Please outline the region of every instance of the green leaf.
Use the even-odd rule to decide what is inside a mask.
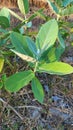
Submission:
[[[34,75],[34,73],[30,70],[27,71],[19,72],[11,76],[6,80],[5,84],[6,88],[5,86],[6,90],[7,90],[11,92],[17,92],[18,91],[25,86],[33,79]]]
[[[4,63],[4,59],[2,58],[0,58],[0,71],[1,73]]]
[[[44,20],[48,19],[47,18],[45,14],[43,13],[43,9],[41,9],[35,12],[36,15]]]
[[[62,48],[61,45],[56,46],[58,47],[51,47],[46,51],[43,53],[39,60],[39,61],[43,61],[44,62],[49,63],[53,62],[58,61],[60,60],[61,56],[65,50],[65,48]]]
[[[3,85],[5,83],[6,79],[7,79],[6,74],[4,74],[2,75],[2,79]]]
[[[56,49],[55,47],[52,47],[50,48],[42,54],[39,60],[47,63],[57,61],[57,58],[55,53]]]
[[[64,48],[60,45],[56,48],[55,53],[57,61],[59,61],[61,57],[62,53],[63,54],[65,50],[65,48]]]
[[[0,82],[0,90],[3,86],[3,82]]]
[[[6,42],[6,40],[4,39],[0,39],[0,46],[4,45]]]
[[[57,58],[55,54],[56,48],[54,47],[52,47],[48,53],[47,57],[49,60],[49,62],[52,62],[57,61]]]
[[[55,43],[58,33],[58,25],[56,20],[54,19],[52,20],[51,20],[44,24],[41,28],[36,38],[36,44],[38,51],[39,54],[42,53]]]
[[[17,51],[20,53],[31,56],[32,58],[33,56],[33,50],[35,47],[36,46],[32,44],[35,44],[33,42],[29,37],[23,36],[21,34],[14,32],[13,31],[10,35],[10,38],[12,43],[16,50]],[[33,49],[32,50],[31,52],[31,47],[30,47],[31,45]]]
[[[32,90],[35,98],[41,103],[43,103],[44,95],[43,87],[42,86],[38,79],[35,77],[34,77],[32,81]]]
[[[55,7],[55,4],[49,0],[46,2],[48,2],[50,7],[52,8],[53,12],[55,12],[57,15],[59,12],[59,11],[57,7],[56,5]]]
[[[1,9],[0,14],[0,25],[4,28],[10,27],[10,15],[8,9],[4,7],[4,8]]]
[[[28,62],[32,62],[32,63],[36,62],[36,59],[35,59],[31,57],[18,52],[12,49],[10,50],[15,53],[17,55],[22,59]]]
[[[61,56],[65,50],[65,48],[62,48],[61,45],[58,45],[56,49],[56,47],[52,47],[49,51],[48,54],[48,58],[50,63],[53,62],[59,61],[61,57]]]
[[[29,4],[28,0],[18,0],[18,6],[21,12],[21,13],[25,14],[29,12]]]
[[[62,16],[67,16],[71,14],[73,14],[73,5],[70,7],[68,7],[62,10],[61,13]]]
[[[63,1],[61,0],[56,0],[56,6],[61,7],[63,6]]]
[[[10,15],[9,10],[5,7],[3,8],[2,8],[0,12],[0,16],[2,16],[6,17],[9,21],[10,24]]]
[[[43,9],[39,9],[39,10],[33,13],[28,19],[28,21],[32,21],[34,18],[40,14],[41,15],[44,15],[39,17],[43,17],[41,18],[46,19],[46,16],[43,14],[41,13],[43,13]]]
[[[30,37],[26,36],[26,38],[27,44],[30,50],[34,55],[35,56],[37,56],[37,49],[34,42]]]
[[[65,49],[65,44],[63,39],[59,31],[58,34],[58,40],[61,46],[61,47]]]
[[[5,33],[9,32],[8,31],[2,28],[0,28],[0,32]]]
[[[73,73],[73,67],[70,65],[66,63],[60,62],[52,62],[54,63],[50,63],[48,64],[46,63],[39,66],[38,67],[38,71],[47,73],[51,74],[64,75]]]
[[[65,7],[68,6],[72,1],[73,3],[73,0],[64,0],[63,2],[63,6]]]
[[[8,18],[7,18],[4,16],[0,16],[0,25],[4,28],[8,28],[10,26]]]

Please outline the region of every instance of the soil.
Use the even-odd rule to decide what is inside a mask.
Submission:
[[[41,104],[36,100],[34,98],[33,94],[31,90],[30,84],[19,91],[19,92],[11,94],[4,90],[0,90],[0,130],[73,130],[73,74],[64,76],[60,76],[45,74],[38,74],[37,76],[40,80],[41,84],[43,85],[45,96],[43,104]],[[62,58],[62,61],[66,62],[72,65],[73,65],[73,50],[72,46],[69,46],[69,49],[65,51],[65,52]],[[15,60],[17,59],[10,59],[13,60],[12,65],[16,67],[13,69],[13,73],[17,71],[18,70],[23,70],[27,69],[27,64],[22,61],[23,60],[18,59],[18,62],[15,66]],[[35,18],[37,19],[33,20],[33,25],[32,30],[38,30],[38,25],[42,24],[45,22],[39,18]],[[10,75],[10,69],[6,64],[5,67],[5,72],[8,74],[6,75]],[[19,23],[20,22],[12,18],[12,24],[13,26]],[[70,16],[69,19],[71,22],[73,17]],[[31,14],[32,10],[32,8],[31,7],[31,11],[29,15]],[[68,39],[69,41],[71,40],[69,39]]]

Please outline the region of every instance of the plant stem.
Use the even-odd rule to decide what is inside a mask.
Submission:
[[[61,16],[59,15],[57,15],[57,22],[59,20]]]
[[[35,73],[38,65],[38,62],[36,62],[34,70]]]

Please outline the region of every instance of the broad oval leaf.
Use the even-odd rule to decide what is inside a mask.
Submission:
[[[29,12],[29,4],[28,0],[18,0],[18,6],[21,12],[21,13],[25,14]]]
[[[0,71],[1,73],[4,63],[4,59],[2,58],[0,58]]]
[[[43,88],[41,84],[37,78],[35,76],[32,80],[32,90],[35,98],[41,103],[43,103],[44,97],[44,93]]]
[[[52,20],[51,20],[44,24],[41,28],[36,38],[36,44],[38,51],[39,49],[39,54],[42,53],[55,43],[58,33],[58,25],[56,20],[54,19]]]
[[[34,77],[34,73],[30,70],[27,71],[19,72],[11,76],[6,80],[5,85],[6,90],[10,91],[11,92],[17,92],[18,91],[29,83],[33,78]]]
[[[40,72],[45,72],[51,74],[64,75],[73,73],[73,67],[70,65],[66,63],[60,62],[52,62],[54,63],[50,63],[48,64],[46,63],[39,66],[38,69]]]
[[[35,43],[29,37],[26,36],[22,36],[21,34],[15,32],[13,32],[10,34],[10,39],[11,39],[11,41],[17,52],[18,51],[19,53],[22,53],[22,54],[29,55],[29,56],[33,57],[33,55],[35,55],[36,51],[35,51],[36,50]],[[34,51],[35,51],[35,54]],[[35,50],[34,49],[35,49]]]

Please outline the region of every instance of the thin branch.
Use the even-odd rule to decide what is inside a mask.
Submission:
[[[18,106],[14,108],[20,108],[18,109],[25,108],[29,108],[38,109],[39,111],[43,108],[34,106],[29,106],[23,105],[25,106]]]

